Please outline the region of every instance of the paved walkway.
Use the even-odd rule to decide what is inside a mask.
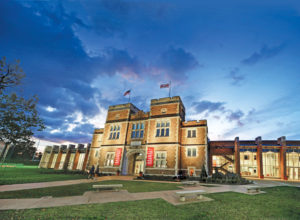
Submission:
[[[114,180],[132,180],[136,177],[130,176],[104,176],[102,177],[98,177],[93,180],[89,179],[68,180],[64,181],[42,182],[38,183],[13,184],[11,185],[0,185],[0,192],[9,191],[13,191],[30,189],[43,188],[49,187],[60,186],[70,185],[84,183],[89,183],[93,181],[97,181]]]
[[[75,205],[101,203],[128,201],[142,200],[149,199],[155,199],[160,198],[174,205],[186,204],[189,202],[180,202],[178,198],[175,194],[175,192],[185,190],[204,190],[208,193],[226,192],[231,191],[241,193],[247,193],[247,187],[250,185],[219,185],[215,187],[205,187],[205,183],[200,185],[194,186],[184,187],[180,190],[162,191],[150,192],[134,193],[130,193],[126,190],[121,190],[120,192],[102,191],[98,192],[94,191],[89,191],[80,196],[58,197],[54,198],[50,197],[35,198],[29,199],[0,199],[0,210],[17,209],[27,209],[36,208],[57,207],[62,206]],[[282,186],[283,183],[275,181],[268,181],[262,180],[260,181],[255,181],[255,185],[258,185],[264,187]],[[120,179],[124,180],[125,177],[102,177],[101,180],[116,179],[120,180]],[[209,201],[212,199],[205,197],[203,201]],[[58,181],[56,184],[63,182],[67,182],[70,183],[69,181]],[[295,185],[300,188],[300,183]],[[128,181],[131,178],[126,177]],[[77,183],[71,182],[72,185]],[[84,181],[91,181],[89,180],[81,180]],[[285,183],[286,186],[290,184]]]

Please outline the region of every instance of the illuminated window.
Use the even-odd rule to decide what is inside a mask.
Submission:
[[[166,166],[167,160],[166,162],[167,155],[166,157],[167,153],[163,151],[157,151],[155,154],[155,167],[158,168],[165,168]]]
[[[106,156],[105,165],[105,166],[110,167],[112,167],[114,163],[114,159],[115,153],[113,152],[107,152]]]
[[[120,125],[112,125],[110,129],[110,132],[109,139],[119,139],[120,133]]]
[[[157,122],[156,127],[156,137],[167,137],[169,136],[169,132],[170,122],[168,121],[160,121],[162,122]]]

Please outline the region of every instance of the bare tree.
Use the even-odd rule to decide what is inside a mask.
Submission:
[[[0,61],[0,93],[6,88],[15,86],[20,84],[22,79],[26,76],[25,75],[19,65],[20,61],[18,60],[13,64],[8,64],[5,57],[3,57]]]

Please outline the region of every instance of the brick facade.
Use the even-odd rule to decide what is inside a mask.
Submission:
[[[168,175],[173,176],[178,174],[181,170],[189,175],[198,175],[203,167],[207,165],[207,124],[206,120],[185,122],[185,109],[180,97],[170,97],[172,98],[151,99],[150,112],[144,112],[140,110],[131,103],[112,106],[109,107],[105,125],[103,131],[101,144],[97,145],[96,140],[99,134],[97,134],[98,130],[95,130],[93,139],[88,167],[92,165],[99,165],[101,172],[115,174],[118,170],[124,175],[137,175],[141,172],[147,175]],[[147,153],[153,149],[153,164],[147,164],[146,161],[151,159]],[[122,154],[116,160],[117,152],[122,148]],[[95,157],[95,149],[99,150],[98,161]],[[193,129],[195,133],[193,137],[188,137],[188,132],[191,136]],[[120,163],[116,163],[119,159]]]

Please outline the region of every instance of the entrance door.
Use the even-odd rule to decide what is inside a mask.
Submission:
[[[298,180],[298,173],[299,169],[297,168],[291,167],[289,170],[289,179],[292,180]]]
[[[135,169],[134,173],[135,175],[139,175],[140,172],[144,172],[144,162],[142,161],[136,161],[135,164]]]

